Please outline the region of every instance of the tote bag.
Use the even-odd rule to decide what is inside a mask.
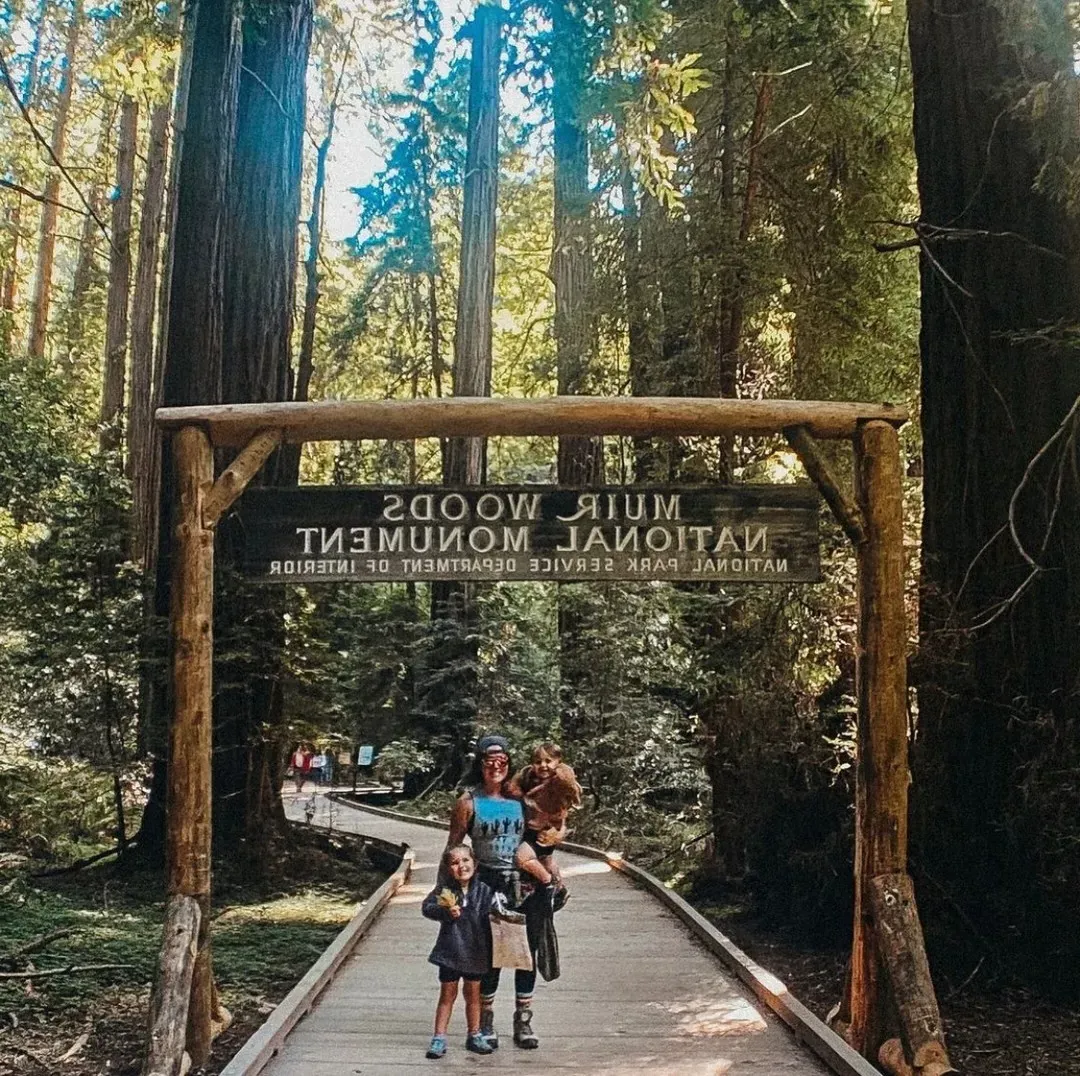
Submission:
[[[503,913],[493,909],[490,915],[492,942],[492,966],[496,968],[510,968],[530,970],[534,967],[530,950],[524,916],[519,913],[511,912]]]

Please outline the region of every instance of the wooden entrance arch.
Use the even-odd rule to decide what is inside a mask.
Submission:
[[[214,527],[277,446],[308,441],[540,435],[706,436],[784,433],[855,548],[858,572],[856,833],[854,922],[850,974],[834,1025],[860,1053],[887,1063],[891,1071],[937,1076],[951,1072],[907,866],[908,798],[907,693],[901,462],[897,430],[908,418],[899,407],[847,402],[759,401],[698,398],[568,397],[520,400],[463,397],[447,400],[314,402],[165,408],[157,411],[157,425],[173,436],[179,503],[172,580],[174,710],[169,739],[167,870],[169,900],[146,1072],[174,1075],[185,1050],[197,1066],[208,1056],[216,1006],[207,942],[211,876],[211,789]],[[839,488],[817,446],[817,439],[850,440],[854,450],[854,497]],[[240,449],[229,468],[214,478],[213,449]]]

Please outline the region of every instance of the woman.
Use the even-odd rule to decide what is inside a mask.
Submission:
[[[511,896],[515,903],[520,892],[520,877],[514,865],[514,858],[523,837],[525,825],[522,803],[503,792],[511,770],[507,742],[502,736],[490,735],[481,738],[477,745],[472,775],[472,787],[457,800],[451,812],[448,848],[460,845],[467,835],[471,843],[478,865],[477,877],[494,890]],[[515,970],[514,1043],[523,1049],[535,1049],[540,1045],[531,1027],[533,993],[536,979],[535,960],[533,970]],[[481,979],[481,1033],[493,1048],[498,1048],[498,1036],[494,1029],[493,1007],[501,970],[495,967]]]

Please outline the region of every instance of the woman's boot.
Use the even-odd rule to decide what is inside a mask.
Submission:
[[[513,1037],[515,1045],[523,1049],[536,1049],[539,1045],[538,1040],[531,1027],[532,1012],[531,1008],[525,1007],[516,1010],[513,1019]]]
[[[498,1049],[499,1043],[498,1035],[494,1028],[494,1014],[492,1009],[488,1008],[482,1008],[480,1016],[480,1033],[486,1040],[488,1044],[493,1050]]]

